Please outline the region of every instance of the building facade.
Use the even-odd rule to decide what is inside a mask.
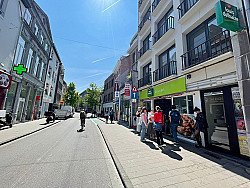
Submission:
[[[114,91],[114,77],[113,73],[105,80],[104,84],[103,97],[103,103],[102,107],[105,114],[106,111],[110,112],[113,107]]]
[[[208,147],[216,148],[227,151],[237,155],[249,155],[244,118],[236,71],[234,51],[231,38],[238,33],[235,33],[218,26],[215,14],[215,4],[219,1],[213,0],[209,1],[198,0],[190,1],[186,0],[182,1],[145,0],[139,1],[138,12],[139,23],[138,26],[138,51],[139,55],[138,64],[138,85],[140,92],[140,98],[141,106],[145,106],[149,109],[159,105],[167,117],[171,105],[175,104],[182,115],[184,122],[193,119],[195,115],[193,111],[195,106],[199,107],[206,117],[209,127],[206,135],[202,134],[203,142]],[[194,138],[194,134],[193,130],[194,122],[178,128],[180,138],[193,142]],[[240,1],[228,0],[227,2],[241,9]]]

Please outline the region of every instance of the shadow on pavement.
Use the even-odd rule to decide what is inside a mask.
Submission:
[[[180,146],[176,146],[172,144],[168,144],[167,142],[166,146],[162,147],[159,148],[161,149],[163,154],[167,155],[171,158],[181,161],[183,158],[183,157],[175,152],[176,151],[180,151],[182,150],[178,147]]]
[[[0,131],[8,129],[10,129],[9,125],[8,127],[4,127],[0,128]]]
[[[152,149],[157,150],[159,150],[159,148],[154,145],[153,142],[148,141],[144,142],[144,143]]]

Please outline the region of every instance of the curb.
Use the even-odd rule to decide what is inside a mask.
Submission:
[[[35,133],[47,128],[52,126],[56,124],[62,122],[60,121],[53,123],[49,125],[36,130],[25,134],[24,135],[13,138],[6,141],[0,142],[0,146],[1,146],[14,141],[22,138]]]
[[[91,118],[92,122],[94,122],[97,126],[102,136],[107,147],[113,161],[117,171],[118,171],[119,176],[121,179],[122,183],[125,188],[133,188],[133,187],[132,183],[124,170],[117,157],[108,141],[105,136],[105,135],[102,130],[98,123],[98,122]]]

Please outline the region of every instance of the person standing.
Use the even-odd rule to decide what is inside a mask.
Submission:
[[[108,122],[109,114],[107,110],[105,114],[106,124],[108,124]]]
[[[197,143],[195,146],[196,147],[202,147],[202,143],[201,139],[200,132],[205,132],[208,126],[207,125],[205,118],[203,114],[198,107],[195,107],[194,112],[198,113],[197,114],[197,116],[195,118],[196,122],[195,125],[194,129],[195,127],[195,136]]]
[[[151,109],[151,110],[148,115],[148,133],[149,139],[155,139],[155,130],[153,129],[154,117],[154,109]]]
[[[137,126],[136,131],[138,134],[139,135],[141,131],[141,124],[140,120],[141,112],[141,107],[138,107],[138,111],[136,112],[137,122],[136,120]]]
[[[178,113],[180,112],[176,110],[176,106],[174,105],[171,106],[172,110],[172,111],[169,112],[169,117],[171,129],[175,142],[175,144],[179,144],[179,140],[177,136],[177,129],[180,123],[181,117],[180,113]]]
[[[141,134],[141,142],[145,142],[145,136],[147,124],[147,117],[146,112],[147,114],[147,109],[144,107],[143,106],[141,117],[140,115],[141,127],[142,127]]]
[[[154,113],[154,129],[156,133],[157,138],[157,142],[158,146],[162,146],[164,144],[163,140],[162,131],[162,127],[164,124],[164,118],[163,113],[159,110],[161,110],[159,106],[158,107],[157,105],[156,110],[158,112]]]
[[[110,119],[112,125],[112,123],[114,118],[114,114],[113,107],[110,112]]]

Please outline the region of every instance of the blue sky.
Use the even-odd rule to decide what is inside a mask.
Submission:
[[[95,82],[98,86],[102,86],[104,81],[112,72],[117,61],[121,55],[125,55],[129,47],[129,43],[137,30],[137,0],[76,0],[72,1],[60,0],[36,0],[40,7],[46,12],[49,17],[53,38],[66,71],[65,80],[68,83],[73,81],[76,85],[77,91],[81,92],[87,88],[90,82]],[[84,44],[85,43],[106,47],[108,48],[103,48]],[[104,10],[116,2],[117,2],[114,6],[105,11]]]

